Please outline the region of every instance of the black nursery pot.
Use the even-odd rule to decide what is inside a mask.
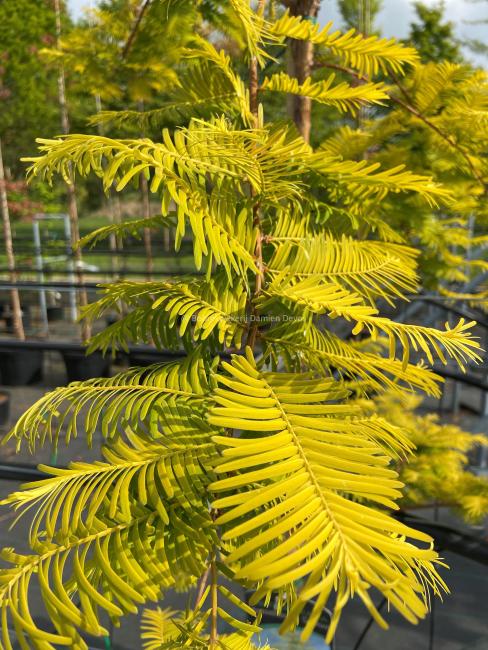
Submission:
[[[153,364],[169,362],[177,360],[179,358],[174,354],[168,354],[163,352],[155,354],[147,353],[143,352],[131,351],[129,354],[129,367],[144,367]]]
[[[110,357],[103,357],[102,353],[95,352],[89,355],[83,350],[63,350],[62,354],[66,369],[68,382],[79,381],[83,381],[99,377],[108,377],[110,369]]]
[[[47,317],[49,322],[58,321],[62,320],[64,316],[64,308],[60,306],[50,306],[48,307],[47,308]]]
[[[31,324],[31,314],[29,306],[24,306],[21,311],[22,317],[22,321],[24,328],[29,328]],[[5,318],[6,331],[9,333],[14,333],[13,322],[13,316],[9,313]]]
[[[10,412],[10,394],[6,391],[0,390],[0,426],[4,426],[4,425],[8,424],[9,420]]]
[[[39,350],[25,350],[14,348],[0,347],[0,379],[2,384],[9,386],[19,386],[32,384],[42,379],[43,352]]]
[[[106,316],[106,325],[109,326],[110,326],[114,324],[120,320],[119,316],[117,314],[111,313]]]

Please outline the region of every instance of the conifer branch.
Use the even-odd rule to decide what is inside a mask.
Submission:
[[[426,116],[415,107],[410,97],[393,73],[390,74],[394,82],[404,97],[406,102],[399,98],[386,88],[385,91],[388,95],[390,100],[401,107],[421,121],[438,135],[464,158],[474,176],[481,186],[486,190],[486,184],[483,178],[473,164],[469,156],[463,148],[452,139],[450,135],[446,133],[436,125]],[[314,67],[319,68],[326,68],[336,70],[347,74],[364,83],[370,83],[370,79],[366,76],[348,67],[323,61],[319,61],[315,63]]]
[[[259,209],[259,202],[253,203],[253,228],[257,230],[256,244],[254,254],[257,269],[253,299],[256,300],[261,293],[263,281],[263,264],[261,223]],[[258,113],[259,109],[258,98],[259,87],[258,72],[258,60],[256,56],[251,57],[249,72],[249,99],[250,111],[254,117],[254,124],[255,128],[259,128],[259,118]],[[254,349],[258,327],[258,319],[255,318],[248,331],[247,345]],[[265,0],[259,0],[257,11],[257,15],[261,16],[264,12]],[[253,315],[256,315],[256,308],[253,302],[251,309]],[[251,187],[251,195],[255,194],[255,190]]]

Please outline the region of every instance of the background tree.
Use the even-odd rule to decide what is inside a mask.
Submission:
[[[123,105],[138,111],[156,106],[178,83],[176,69],[185,47],[193,36],[192,29],[198,14],[195,6],[186,5],[170,15],[163,11],[163,4],[156,2],[141,2],[137,0],[112,0],[104,2],[62,40],[60,51],[65,68],[69,70],[71,83],[82,91],[88,91],[93,98],[97,111]],[[149,194],[145,177],[140,175],[141,213],[146,218],[150,217]],[[144,234],[146,269],[150,276],[153,267],[150,229],[145,229]],[[51,57],[56,57],[56,52],[50,52]]]
[[[470,456],[477,448],[488,444],[486,436],[465,431],[455,424],[441,422],[438,414],[434,413],[420,414],[416,412],[422,402],[422,397],[417,394],[402,394],[390,390],[379,394],[373,401],[369,401],[365,406],[398,425],[416,446],[416,455],[407,463],[399,460],[399,473],[406,486],[403,498],[403,507],[450,507],[468,523],[479,523],[488,514],[488,480],[484,477],[477,476],[469,470]]]
[[[11,229],[10,214],[7,191],[7,187],[3,159],[3,152],[2,141],[0,137],[0,209],[2,220],[3,232],[9,279],[13,286],[10,291],[13,327],[14,335],[21,340],[25,338],[19,292],[15,285],[17,280],[15,256]]]
[[[56,107],[56,78],[47,71],[39,54],[40,49],[53,42],[55,31],[55,18],[50,1],[42,0],[34,5],[26,0],[8,1],[0,3],[0,140],[1,144],[0,161],[1,206],[5,249],[11,282],[16,282],[15,262],[10,214],[6,182],[24,176],[24,167],[20,161],[21,156],[33,152],[39,122],[43,123],[54,132],[59,132],[58,113]],[[14,287],[11,292],[11,301],[14,331],[18,338],[24,338],[19,293]]]
[[[149,111],[167,99],[179,85],[177,69],[185,48],[193,36],[192,29],[200,23],[200,15],[195,6],[187,2],[175,3],[175,13],[168,14],[162,2],[145,3],[138,0],[110,0],[102,3],[61,40],[60,54],[74,86],[87,89],[93,98],[99,96],[103,110],[123,108],[138,112],[142,101],[145,111]],[[56,52],[46,52],[54,59]],[[145,126],[151,129],[151,124],[146,122]],[[151,130],[148,135],[156,135]],[[145,6],[145,12],[139,12]]]
[[[383,5],[383,0],[338,0],[338,6],[346,28],[351,29],[356,29],[361,33],[366,35],[380,32],[375,25],[375,21]]]
[[[460,62],[462,58],[460,43],[454,33],[454,25],[449,21],[445,21],[445,9],[443,1],[434,6],[429,6],[421,2],[414,2],[418,22],[411,23],[409,40],[418,51],[423,62],[440,62],[445,61]]]
[[[471,51],[478,55],[487,56],[488,54],[488,44],[485,40],[481,40],[478,38],[471,38],[467,39],[463,39],[463,44],[467,46]],[[471,20],[466,22],[471,25],[483,26],[488,24],[488,12],[487,10],[485,17],[477,20]],[[472,4],[476,4],[487,5],[487,9],[488,11],[488,3],[486,3],[486,0],[467,0]]]
[[[55,17],[51,0],[43,0],[33,3],[28,0],[6,0],[0,4],[0,134],[3,140],[4,160],[5,167],[9,169],[12,177],[17,178],[24,175],[24,167],[20,161],[21,157],[30,154],[35,148],[35,139],[38,135],[38,124],[43,123],[48,132],[59,133],[59,114],[57,106],[57,85],[56,74],[46,68],[39,51],[55,42]]]

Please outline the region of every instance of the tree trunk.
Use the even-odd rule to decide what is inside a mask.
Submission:
[[[117,242],[117,238],[115,233],[111,233],[108,240],[109,242],[109,248],[111,255],[111,263],[112,273],[114,277],[118,276],[119,264],[119,260]],[[109,221],[112,226],[115,222],[116,224],[114,205],[113,199],[110,190],[106,199],[106,203],[109,213]],[[102,110],[102,104],[100,95],[96,93],[95,98],[96,111],[99,115]],[[104,129],[102,124],[98,124],[98,133],[103,136],[104,134]]]
[[[84,278],[82,270],[83,259],[81,250],[77,245],[80,238],[79,233],[79,224],[74,177],[70,168],[70,181],[67,186],[68,209],[70,221],[71,241],[71,248],[74,259],[79,286],[78,297],[79,306],[83,308],[88,304],[87,292],[84,286]],[[69,118],[66,97],[64,67],[60,63],[58,78],[58,97],[61,115],[61,122],[62,134],[69,134]],[[54,4],[56,23],[56,38],[57,48],[60,49],[61,27],[61,19],[60,0],[54,0]],[[87,321],[83,319],[81,325],[81,331],[82,341],[86,342],[90,336],[91,330]]]
[[[148,279],[152,280],[153,266],[151,228],[144,228],[143,233],[143,239],[145,252],[146,266],[146,271],[148,275]],[[149,219],[151,215],[150,211],[149,188],[147,179],[143,172],[140,173],[140,185],[141,201],[142,215],[144,219]],[[141,112],[144,110],[144,104],[142,100],[138,102],[138,107]],[[144,133],[141,132],[140,137],[144,139]]]
[[[258,328],[258,320],[252,316],[257,316],[255,299],[259,297],[263,286],[264,272],[262,250],[262,236],[259,201],[255,200],[253,206],[253,226],[257,234],[254,253],[254,257],[258,271],[256,275],[253,297],[249,305],[251,319],[250,319],[246,345],[253,349],[255,347]],[[257,59],[254,55],[250,60],[249,71],[249,108],[254,117],[254,128],[258,128],[259,124],[259,104],[258,91],[259,87],[258,70],[258,63]],[[264,8],[265,0],[259,0],[258,6],[256,12],[258,16],[263,14]],[[250,187],[251,198],[255,196],[254,190]]]
[[[314,47],[311,42],[291,39],[290,46],[291,55],[288,61],[289,74],[297,79],[301,85],[311,75],[314,61]],[[311,124],[312,102],[308,97],[292,96],[288,103],[289,113],[296,125],[303,138],[308,142],[310,141]],[[320,0],[291,0],[287,5],[292,16],[300,16],[309,20],[315,21],[317,17],[320,5]]]
[[[151,228],[144,228],[143,233],[143,239],[145,252],[146,270],[149,280],[152,280],[153,266],[152,243]],[[150,211],[149,192],[148,183],[144,173],[140,173],[141,204],[144,219],[149,219],[151,215]]]
[[[123,222],[121,204],[119,195],[112,185],[111,191],[110,189],[114,212],[113,213],[114,219],[115,224],[119,225]],[[117,251],[122,253],[124,249],[124,244],[122,235],[116,235],[116,245]],[[123,267],[125,272],[125,261],[123,261]],[[122,259],[125,260],[125,258]]]
[[[9,273],[9,279],[12,284],[16,284],[17,276],[15,268],[15,260],[8,205],[3,160],[2,143],[0,138],[0,201],[3,225],[5,248]],[[25,339],[19,293],[17,287],[12,287],[10,292],[11,296],[11,303],[13,327],[15,337],[21,340]]]

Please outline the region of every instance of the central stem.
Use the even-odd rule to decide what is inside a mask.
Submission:
[[[255,279],[255,285],[251,308],[251,314],[255,317],[250,325],[247,341],[247,345],[254,349],[258,328],[257,309],[256,311],[255,301],[259,296],[261,292],[263,284],[263,267],[262,244],[262,237],[259,201],[255,201],[253,205],[253,228],[257,231],[256,236],[256,243],[254,252],[254,256],[257,268],[257,273]],[[250,110],[254,118],[254,128],[259,128],[258,79],[258,61],[256,56],[252,56],[250,61],[249,72],[249,102]],[[257,11],[258,16],[262,16],[264,10],[265,0],[259,0]],[[256,194],[251,186],[251,198]]]
[[[211,578],[211,619],[210,642],[210,648],[212,649],[217,648],[218,638],[218,581],[216,561],[216,555],[214,555],[212,559],[210,568]]]

